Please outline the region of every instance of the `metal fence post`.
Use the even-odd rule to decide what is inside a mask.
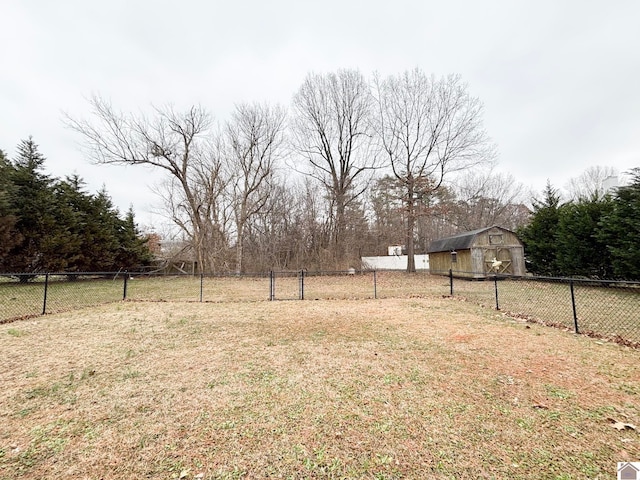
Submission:
[[[200,303],[204,302],[203,301],[203,281],[204,275],[202,272],[200,275]]]
[[[273,301],[275,297],[275,284],[274,273],[272,269],[270,272],[270,288],[269,301]]]
[[[453,287],[453,278],[452,269],[449,269],[450,290],[450,296],[453,296],[454,292]]]
[[[496,310],[500,310],[499,305],[498,292],[498,288],[497,275],[494,275],[495,294]]]
[[[123,300],[126,300],[127,298],[127,290],[128,276],[129,276],[127,271],[124,272],[123,292]]]
[[[374,287],[374,299],[377,299],[377,271],[375,270],[373,271]]]
[[[301,270],[300,272],[299,283],[299,298],[300,300],[304,300],[304,270]]]
[[[573,316],[575,332],[577,335],[579,332],[578,321],[576,307],[574,288],[574,281],[570,279],[570,289],[572,306],[573,312]]]
[[[45,278],[44,290],[43,303],[42,315],[45,315],[46,313],[47,300],[48,290],[49,273],[46,273]]]

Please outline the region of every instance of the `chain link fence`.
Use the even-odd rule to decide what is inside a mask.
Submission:
[[[389,271],[350,271],[329,272],[287,271],[237,275],[155,275],[117,272],[107,273],[4,274],[0,276],[0,322],[4,322],[124,300],[137,301],[248,302],[284,300],[351,300],[440,296],[461,297],[487,307],[500,310],[511,316],[571,330],[580,333],[612,340],[635,347],[640,347],[640,285],[635,283],[540,277],[516,277],[493,275],[470,279],[479,275],[469,272],[421,272],[413,274]]]
[[[0,322],[71,310],[88,306],[118,301],[123,298],[124,276],[118,273],[50,273],[41,275],[27,274],[7,274],[0,277]]]
[[[615,341],[619,343],[640,348],[640,283],[629,282],[529,276],[517,277],[502,275],[490,275],[480,279],[471,279],[475,274],[471,272],[450,272],[438,272],[448,276],[450,295],[463,297],[471,301],[500,310],[510,316],[570,330],[583,334]]]
[[[322,300],[333,299],[350,300],[438,295],[446,286],[441,278],[422,273],[408,275],[403,272],[381,271],[312,271],[276,271],[264,273],[217,275],[205,275],[175,274],[169,275],[128,272],[24,274],[0,274],[0,322],[57,312],[123,300],[138,301],[245,302],[275,300]]]

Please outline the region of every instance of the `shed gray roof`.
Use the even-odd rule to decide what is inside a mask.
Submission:
[[[433,253],[449,251],[470,249],[473,245],[476,236],[479,234],[491,229],[497,228],[505,232],[504,228],[496,226],[491,226],[467,232],[465,232],[449,237],[436,240],[431,243],[428,249],[427,253]]]

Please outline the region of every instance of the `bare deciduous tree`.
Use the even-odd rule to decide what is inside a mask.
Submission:
[[[595,166],[587,169],[577,177],[571,178],[567,184],[566,189],[569,195],[569,199],[574,201],[585,200],[598,200],[603,198],[607,192],[605,190],[604,181],[609,177],[616,176],[617,172],[613,167],[605,166]]]
[[[228,187],[230,180],[225,168],[225,152],[221,136],[215,135],[206,144],[206,161],[194,161],[189,173],[189,194],[193,201],[188,200],[187,193],[178,179],[172,176],[164,180],[160,185],[153,188],[154,192],[162,199],[164,214],[177,226],[188,241],[188,246],[195,252],[197,261],[202,265],[202,272],[212,272],[227,269],[227,254],[232,212],[228,199]],[[198,223],[193,223],[194,214],[189,207],[191,204],[198,205],[198,214],[203,220]],[[194,229],[194,225],[200,225],[198,232]]]
[[[532,195],[522,184],[517,182],[512,175],[489,170],[482,171],[472,170],[456,177],[453,187],[456,197],[456,201],[452,217],[458,229],[469,231],[494,225],[498,225],[511,230],[515,230],[526,223],[529,217],[529,211],[525,204]]]
[[[236,270],[239,274],[244,271],[244,246],[245,230],[251,218],[265,209],[273,188],[273,178],[277,162],[282,156],[286,113],[283,108],[256,104],[252,105],[242,104],[237,106],[232,119],[227,125],[226,132],[228,143],[233,192],[233,200],[236,229]]]
[[[369,86],[360,72],[355,70],[341,70],[336,73],[308,75],[294,98],[293,138],[295,149],[309,161],[309,168],[307,173],[317,180],[327,191],[330,201],[330,217],[333,223],[332,242],[335,253],[336,266],[343,264],[345,251],[346,211],[349,204],[363,193],[367,184],[367,175],[375,166],[375,159],[370,152],[370,117],[372,104]]]
[[[416,219],[420,212],[420,203],[440,188],[444,181],[451,173],[493,160],[494,150],[482,125],[482,105],[478,99],[469,95],[459,76],[449,76],[437,80],[416,69],[397,76],[391,76],[385,79],[374,78],[374,87],[378,110],[376,125],[377,134],[393,174],[403,184],[406,213],[406,245],[408,257],[407,272],[415,272],[414,247],[414,234]]]
[[[94,117],[92,121],[75,119],[67,115],[67,125],[83,136],[89,158],[99,164],[144,165],[164,170],[170,174],[170,187],[163,192],[163,198],[170,208],[173,220],[184,231],[192,245],[200,273],[212,271],[215,256],[213,246],[220,243],[215,237],[220,234],[220,228],[217,224],[213,212],[220,193],[220,158],[214,154],[207,144],[207,139],[211,134],[212,121],[206,111],[198,105],[180,113],[169,107],[156,110],[152,120],[143,115],[125,114],[115,111],[109,102],[95,95],[90,101]]]

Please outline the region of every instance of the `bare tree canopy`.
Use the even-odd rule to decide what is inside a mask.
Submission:
[[[244,269],[244,237],[247,224],[252,217],[267,208],[268,201],[274,187],[273,179],[278,161],[282,159],[286,113],[283,108],[256,104],[242,104],[237,106],[231,120],[226,127],[232,183],[232,190],[236,229],[236,271],[241,274]]]
[[[67,116],[66,124],[84,137],[85,150],[90,160],[100,164],[117,164],[126,165],[143,164],[164,168],[177,177],[188,169],[191,150],[198,137],[206,136],[212,124],[210,116],[202,107],[194,106],[182,113],[175,112],[172,107],[154,108],[156,114],[152,120],[141,114],[137,116],[116,111],[108,101],[98,96],[93,96],[89,101],[92,108],[93,122],[85,119],[80,120]]]
[[[473,169],[458,175],[453,183],[453,189],[456,196],[456,204],[452,217],[456,225],[460,230],[467,231],[494,225],[499,225],[510,230],[515,230],[525,224],[529,220],[530,212],[526,205],[533,193],[522,184],[516,181],[512,175],[499,172],[492,169],[486,170]]]
[[[606,179],[617,176],[618,172],[613,167],[603,166],[595,166],[587,169],[578,176],[570,179],[566,187],[570,200],[576,201],[585,200],[595,200],[602,199],[607,192],[604,184]]]
[[[420,70],[416,69],[396,76],[374,79],[374,87],[377,106],[376,129],[379,142],[394,175],[404,186],[406,217],[406,245],[408,257],[407,271],[415,272],[414,251],[414,233],[416,217],[420,214],[420,203],[439,188],[450,174],[484,163],[491,162],[494,157],[494,149],[482,124],[482,104],[478,99],[469,95],[466,87],[459,76],[453,75],[437,79],[428,76]]]
[[[67,117],[67,125],[82,136],[88,158],[97,164],[144,165],[166,173],[165,181],[155,189],[163,202],[164,211],[182,233],[182,252],[188,252],[202,273],[225,271],[245,272],[247,268],[313,264],[327,268],[343,268],[356,265],[364,247],[377,249],[384,240],[398,243],[400,234],[406,238],[409,271],[414,271],[415,238],[418,234],[423,249],[432,231],[445,231],[444,219],[431,229],[426,219],[446,215],[446,230],[461,219],[497,218],[505,212],[502,200],[511,191],[477,193],[482,189],[500,188],[487,180],[481,185],[469,185],[469,200],[457,215],[448,200],[454,190],[442,188],[454,173],[493,161],[494,150],[482,125],[482,104],[470,94],[458,75],[435,79],[417,69],[383,79],[376,76],[369,83],[358,70],[340,70],[333,73],[308,75],[294,96],[288,123],[285,108],[263,104],[238,104],[222,128],[218,128],[207,111],[198,105],[177,112],[173,107],[156,108],[148,114],[121,113],[97,95],[90,99],[93,115],[87,120]],[[375,211],[368,210],[364,194],[376,173],[383,171],[390,176],[384,184],[393,188],[376,196]],[[285,155],[309,182],[303,190],[295,191],[289,177],[278,178],[278,167]],[[298,208],[287,211],[286,202],[295,203]],[[393,197],[393,208],[383,204]]]
[[[93,111],[93,120],[78,120],[67,116],[67,125],[82,135],[89,158],[98,164],[146,165],[166,170],[171,175],[170,180],[161,193],[174,221],[184,232],[191,242],[200,271],[207,272],[213,270],[216,247],[222,243],[220,226],[217,220],[217,202],[224,189],[221,173],[221,161],[216,143],[211,141],[213,136],[211,117],[202,107],[194,106],[181,113],[170,107],[162,109],[156,108],[154,117],[149,119],[143,115],[125,114],[115,111],[109,102],[95,95],[90,101]]]
[[[336,263],[340,264],[343,260],[345,231],[346,227],[345,210],[350,203],[365,191],[367,183],[367,173],[375,168],[375,159],[370,150],[371,141],[370,118],[372,111],[372,101],[369,86],[361,73],[356,70],[340,70],[336,73],[322,74],[309,74],[293,100],[294,117],[292,122],[293,146],[308,162],[309,168],[306,172],[321,183],[326,190],[332,202],[331,216],[334,223],[332,240],[336,249]]]

